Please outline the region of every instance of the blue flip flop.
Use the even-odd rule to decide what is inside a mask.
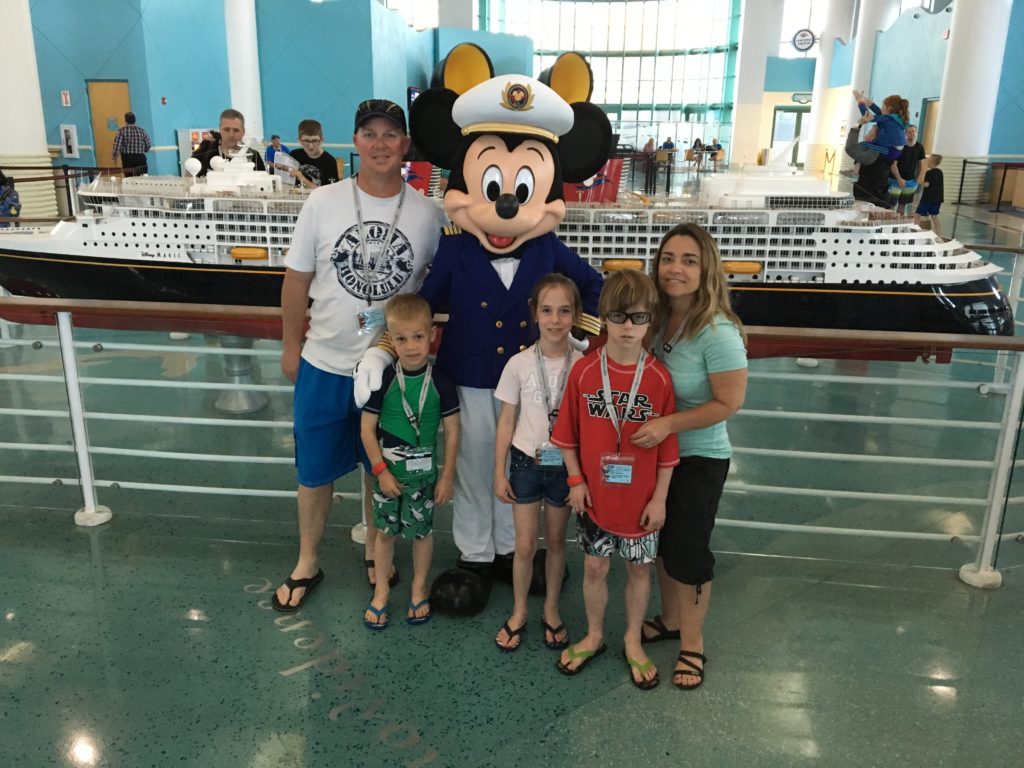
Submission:
[[[432,617],[432,612],[428,612],[426,615],[417,617],[414,613],[425,605],[429,606],[429,597],[415,604],[410,601],[408,607],[406,619],[407,624],[412,625],[419,625],[428,622]]]
[[[380,608],[373,607],[372,602],[366,607],[368,611],[377,617],[377,621],[373,622],[366,619],[364,614],[363,623],[369,629],[375,631],[380,631],[384,629],[388,626],[390,619],[387,613],[387,606]]]

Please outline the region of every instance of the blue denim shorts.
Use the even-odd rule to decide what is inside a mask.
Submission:
[[[538,502],[543,498],[549,505],[561,507],[566,505],[569,491],[567,481],[567,472],[564,465],[557,467],[542,467],[535,463],[534,459],[512,445],[509,478],[511,487],[518,504],[528,504]]]

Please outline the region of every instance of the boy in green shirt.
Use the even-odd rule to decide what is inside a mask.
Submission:
[[[459,399],[454,385],[446,376],[433,370],[429,360],[430,346],[435,336],[429,304],[416,294],[401,294],[391,299],[384,312],[387,328],[399,359],[393,367],[385,370],[381,386],[364,406],[361,424],[362,441],[376,478],[372,501],[374,524],[378,531],[374,555],[376,573],[391,573],[396,535],[412,541],[414,575],[406,618],[408,624],[422,624],[430,619],[428,575],[432,553],[433,508],[452,499],[459,430]],[[382,630],[389,624],[387,609],[390,587],[387,579],[379,579],[362,621],[371,630]],[[445,467],[438,473],[437,432],[443,421],[445,439]]]

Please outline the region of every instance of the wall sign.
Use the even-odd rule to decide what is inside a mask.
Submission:
[[[801,29],[795,33],[792,39],[792,43],[795,49],[800,52],[806,52],[812,48],[816,40],[814,33],[809,29]]]

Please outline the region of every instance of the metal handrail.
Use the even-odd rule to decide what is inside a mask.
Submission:
[[[838,498],[874,501],[882,499],[933,504],[940,501],[986,510],[980,534],[962,535],[908,531],[878,531],[794,526],[793,530],[913,539],[978,541],[978,562],[961,570],[964,581],[991,587],[1000,577],[994,566],[996,544],[1016,534],[1000,534],[999,529],[1007,496],[1009,472],[1013,465],[1008,436],[1016,437],[1024,391],[1024,372],[1017,362],[1001,426],[991,421],[953,421],[944,425],[965,429],[1000,431],[1000,447],[993,461],[899,457],[892,463],[910,463],[971,469],[995,468],[987,497],[956,498],[842,489],[801,488],[729,482],[725,492],[732,494],[751,493],[798,496],[830,495]],[[43,324],[57,316],[69,395],[84,383],[121,384],[116,380],[104,378],[78,378],[73,350],[77,347],[101,349],[144,347],[151,345],[100,345],[74,341],[70,336],[70,311],[76,308],[87,315],[122,319],[163,317],[232,318],[247,312],[263,321],[279,322],[279,308],[166,304],[146,302],[81,301],[11,297],[0,299],[0,316],[10,307],[31,308]],[[280,429],[289,428],[289,422],[189,417],[164,417],[117,413],[84,412],[80,397],[77,409],[72,401],[69,411],[30,411],[2,408],[0,413],[65,418],[81,424],[76,432],[74,449],[79,461],[80,480],[61,478],[44,481],[81,485],[86,504],[83,510],[89,523],[102,522],[107,511],[95,504],[95,487],[133,488],[173,492],[228,493],[289,497],[292,491],[210,488],[176,485],[92,479],[90,454],[144,455],[124,448],[89,448],[84,428],[86,420],[117,420],[137,423],[171,421],[182,424],[247,426]],[[858,348],[920,350],[954,348],[1024,352],[1024,338],[938,334],[751,327],[747,330],[752,339],[805,342],[810,339]],[[781,418],[885,424],[911,424],[931,428],[943,426],[933,420],[884,416],[865,417],[855,414],[827,414],[749,409],[739,413],[738,419]],[[822,458],[821,454],[810,451],[772,452],[790,458]],[[719,519],[721,526],[748,527],[761,521]],[[211,348],[177,347],[178,352],[193,354],[222,352]],[[148,458],[187,458],[168,451],[145,453]],[[0,481],[44,483],[36,478],[14,478],[5,475]],[[790,530],[784,523],[763,523],[765,530]],[[211,387],[205,382],[184,382],[180,386],[201,389]],[[285,464],[289,461],[270,456],[261,458],[266,464]],[[288,386],[252,385],[268,391],[286,391]],[[739,447],[736,454],[756,455],[760,449]],[[884,461],[884,457],[847,457],[853,461]],[[764,373],[754,375],[785,380],[791,375]],[[33,380],[60,381],[58,376],[40,376]],[[149,380],[140,383],[165,387],[164,382]],[[31,444],[27,450],[44,451],[47,447]],[[20,378],[4,373],[0,379]],[[14,444],[0,444],[2,450]],[[226,457],[207,458],[220,461]],[[265,350],[262,355],[276,354]]]

